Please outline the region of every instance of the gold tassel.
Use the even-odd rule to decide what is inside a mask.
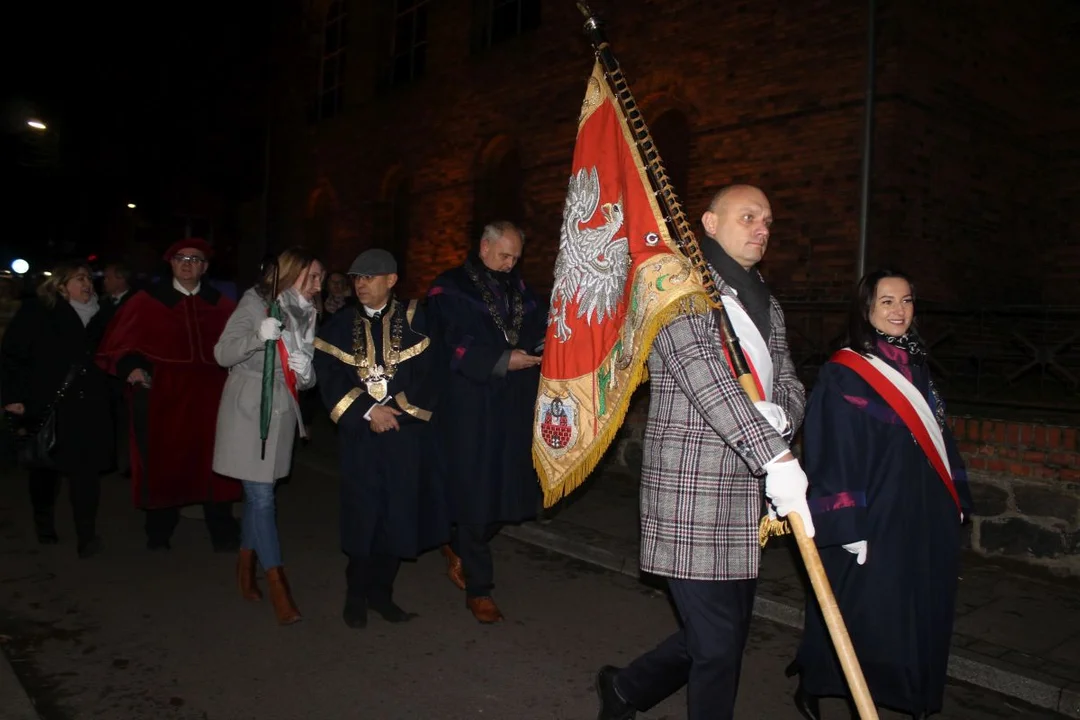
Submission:
[[[791,534],[791,529],[789,524],[786,520],[778,518],[772,518],[766,514],[761,520],[759,526],[759,543],[761,548],[764,549],[770,537],[774,537]]]

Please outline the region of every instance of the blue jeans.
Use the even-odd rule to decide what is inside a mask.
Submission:
[[[282,565],[281,552],[276,524],[275,487],[274,483],[267,483],[243,481],[244,495],[241,548],[254,550],[263,569],[268,570]]]

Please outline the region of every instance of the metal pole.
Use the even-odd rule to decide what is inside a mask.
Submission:
[[[864,121],[860,197],[860,216],[858,254],[856,272],[856,279],[862,278],[866,271],[866,265],[869,223],[869,214],[874,121],[873,115],[875,96],[875,68],[876,0],[868,0],[867,39],[867,54]]]

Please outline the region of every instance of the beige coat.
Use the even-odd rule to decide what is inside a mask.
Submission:
[[[267,304],[252,288],[244,294],[214,349],[215,358],[220,365],[229,369],[229,376],[224,388],[219,408],[213,465],[214,471],[225,476],[248,481],[272,483],[290,472],[293,444],[299,419],[285,383],[280,357],[276,358],[272,416],[266,445],[265,460],[261,458],[260,414],[264,344],[258,337],[259,324],[267,317]],[[315,384],[314,368],[307,378],[297,378],[298,391]]]

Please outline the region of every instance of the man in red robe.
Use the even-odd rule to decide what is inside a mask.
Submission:
[[[147,546],[153,550],[169,550],[171,536],[179,520],[179,508],[202,502],[207,525],[215,551],[235,551],[239,545],[239,527],[232,514],[232,503],[241,498],[241,484],[212,472],[217,412],[227,373],[215,360],[212,350],[237,304],[202,280],[213,251],[205,240],[189,238],[175,242],[164,255],[172,270],[172,277],[136,294],[116,312],[99,347],[98,361],[102,368],[128,382],[131,424],[131,474],[134,505],[146,511]]]

